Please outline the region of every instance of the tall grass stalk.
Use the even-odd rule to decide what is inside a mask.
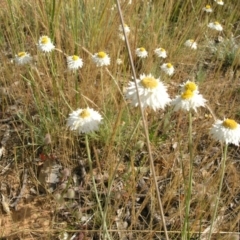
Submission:
[[[119,1],[117,0],[116,0],[118,11],[122,26],[128,53],[129,54],[129,58],[132,71],[136,89],[139,106],[141,113],[146,141],[149,155],[150,165],[151,171],[153,178],[154,183],[158,201],[159,206],[160,210],[161,218],[163,225],[166,240],[169,240],[167,229],[165,221],[165,217],[164,215],[162,203],[159,190],[157,179],[156,177],[154,164],[152,154],[149,137],[149,134],[146,120],[144,111],[141,105],[141,103],[138,90],[136,79],[137,79],[134,65],[129,43],[128,40],[124,27],[124,21]]]
[[[191,200],[192,188],[192,184],[193,166],[193,161],[194,163],[193,154],[193,149],[192,130],[192,114],[191,109],[188,114],[189,120],[189,136],[188,134],[189,141],[189,145],[188,143],[189,149],[190,160],[189,169],[189,174],[188,178],[187,189],[185,189],[185,211],[184,224],[182,234],[182,238],[183,240],[187,240],[190,239],[189,233],[190,235],[189,228],[189,217]]]
[[[109,234],[106,219],[106,212],[103,211],[102,207],[98,194],[98,192],[94,176],[93,171],[91,155],[90,150],[88,136],[89,135],[85,134],[85,141],[87,153],[89,165],[90,171],[90,175],[92,176],[92,180],[94,189],[95,195],[98,205],[100,213],[102,219],[103,235],[103,239],[111,239],[110,235]]]
[[[214,208],[214,212],[213,216],[211,220],[211,225],[208,237],[208,240],[211,240],[212,232],[215,220],[217,215],[219,202],[221,195],[222,188],[224,175],[225,173],[226,164],[227,154],[228,144],[225,144],[223,152],[223,154],[221,166],[221,173],[219,186],[218,193],[216,197],[215,207]]]

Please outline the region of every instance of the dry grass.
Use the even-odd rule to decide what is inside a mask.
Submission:
[[[96,179],[98,194],[103,207],[109,193],[110,199],[107,215],[107,225],[112,239],[164,239],[158,207],[149,167],[148,155],[145,144],[142,123],[136,124],[140,118],[139,109],[131,108],[124,99],[124,90],[132,76],[125,44],[118,36],[119,16],[116,8],[112,9],[113,1],[80,1],[74,0],[64,1],[44,0],[34,1],[24,0],[20,1],[2,0],[0,4],[0,91],[0,137],[2,146],[5,150],[0,162],[0,192],[9,202],[11,210],[7,214],[2,207],[0,211],[0,239],[64,239],[58,236],[65,232],[78,235],[73,239],[100,239],[102,220],[96,200],[88,164],[85,142],[83,136],[77,136],[66,128],[66,118],[72,110],[88,106],[100,111],[105,120],[98,133],[91,134],[90,141],[93,163],[93,173]],[[133,0],[132,4],[122,3],[124,19],[131,29],[129,40],[138,76],[142,73],[151,73],[162,78],[172,99],[178,93],[180,84],[189,79],[194,79],[216,117],[222,119],[227,116],[240,122],[240,81],[239,36],[240,32],[239,13],[240,1],[219,6],[213,1],[214,12],[207,17],[202,9],[208,2],[204,0],[200,1],[147,1]],[[188,118],[184,112],[174,113],[169,106],[165,111],[148,112],[149,135],[170,239],[181,239],[181,230],[184,218],[184,182],[189,172],[188,129]],[[191,202],[190,217],[191,239],[200,239],[201,233],[210,225],[220,176],[221,145],[210,138],[209,129],[215,120],[207,108],[202,108],[193,117],[194,160],[193,191]],[[232,233],[239,232],[240,171],[239,148],[230,145],[218,214],[221,220],[212,239],[234,239]],[[172,78],[168,77],[160,71],[160,66],[164,61],[156,58],[152,52],[158,47],[164,47],[168,52],[167,61],[172,62],[176,70]],[[52,38],[56,47],[61,50],[48,54],[41,53],[36,46],[40,35],[47,35]],[[101,70],[93,64],[90,54],[104,50],[111,56],[111,65]],[[84,64],[83,68],[75,73],[67,71],[65,55],[77,54],[83,58]],[[29,66],[17,66],[12,60],[19,51],[28,51],[34,58],[34,63]],[[138,47],[144,46],[150,54],[139,66],[134,50]],[[207,23],[217,20],[225,27],[223,33],[218,34],[207,28]],[[194,51],[185,47],[183,42],[192,37],[198,42],[198,49]],[[55,167],[59,181],[53,186],[45,182]],[[117,57],[123,59],[124,63],[120,66],[116,64]],[[214,53],[209,46],[209,40],[213,40]],[[21,199],[13,206],[22,188]],[[219,43],[215,41],[219,35],[225,40]],[[234,49],[231,40],[232,35],[236,45]],[[75,197],[70,197],[70,191],[74,191]],[[110,194],[109,186],[112,180],[113,184]]]

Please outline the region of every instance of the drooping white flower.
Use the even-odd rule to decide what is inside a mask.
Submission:
[[[148,57],[148,53],[144,47],[139,47],[141,48],[137,48],[135,52],[136,52],[136,55],[140,58],[144,58]]]
[[[159,78],[154,78],[151,74],[147,75],[144,74],[140,75],[140,79],[137,79],[137,83],[139,94],[141,105],[144,110],[147,106],[148,107],[152,108],[155,112],[157,109],[164,109],[166,105],[170,103],[170,99],[166,88],[160,80]],[[137,107],[139,104],[137,96],[137,91],[134,82],[130,82],[125,94],[127,99],[131,100],[131,105],[135,107]]]
[[[174,111],[177,111],[181,109],[187,111],[193,110],[197,112],[197,108],[202,106],[203,108],[205,105],[206,100],[204,99],[202,95],[195,91],[192,91],[188,89],[189,90],[186,90],[176,97],[171,103],[174,107]]]
[[[224,2],[221,0],[213,0],[219,5],[224,5]]]
[[[99,52],[94,54],[92,58],[97,67],[107,66],[110,65],[110,58],[105,52],[101,51]]]
[[[223,29],[223,28],[219,22],[215,21],[216,22],[212,22],[208,24],[208,27],[215,30],[220,31],[224,30]]]
[[[74,55],[72,56],[68,56],[67,59],[67,63],[68,69],[73,70],[77,70],[78,68],[82,68],[83,64],[83,62],[81,58],[78,56]]]
[[[163,48],[156,48],[154,51],[155,54],[160,58],[166,58],[167,56],[166,50]]]
[[[206,5],[202,10],[208,13],[214,12],[213,11],[213,10],[210,5]]]
[[[70,114],[69,113],[69,117],[67,120],[67,127],[71,128],[69,129],[75,131],[79,134],[84,133],[89,133],[95,131],[97,131],[99,128],[99,124],[101,123],[102,117],[98,112],[90,108],[85,108],[87,109],[78,109]]]
[[[20,52],[16,55],[15,56],[14,62],[15,61],[17,65],[24,65],[30,63],[32,60],[32,58],[29,53],[25,52]]]
[[[38,43],[38,48],[43,52],[51,52],[55,47],[51,41],[51,39],[47,36],[41,36]]]
[[[215,140],[216,138],[216,140],[226,144],[231,144],[231,143],[238,146],[240,142],[240,126],[235,120],[229,119],[225,119],[222,121],[223,120],[218,120],[215,122],[210,130],[210,133]]]
[[[195,50],[196,48],[197,50],[197,43],[192,39],[187,40],[184,44],[185,46]]]
[[[161,68],[167,75],[172,76],[173,75],[175,70],[172,64],[170,63],[165,63],[161,65]]]

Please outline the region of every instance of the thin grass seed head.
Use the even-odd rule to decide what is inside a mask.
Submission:
[[[231,144],[231,143],[238,146],[240,142],[240,127],[238,123],[235,120],[226,118],[228,119],[222,120],[224,121],[218,120],[215,122],[210,130],[210,133],[214,139],[223,143],[227,144]]]
[[[138,57],[140,58],[144,58],[148,57],[148,53],[144,47],[139,47],[141,48],[137,48],[135,52]]]
[[[147,108],[147,107],[151,108],[155,111],[158,109],[164,109],[166,105],[170,103],[170,99],[166,88],[160,80],[158,77],[158,79],[154,78],[151,74],[147,75],[144,74],[140,75],[140,79],[137,79],[137,83],[139,94],[141,105],[143,109]],[[132,106],[137,107],[139,104],[137,96],[137,91],[134,82],[130,82],[125,94],[126,98],[131,101],[130,102]]]
[[[213,10],[210,5],[206,5],[202,10],[208,13],[214,12],[213,11]]]
[[[75,131],[79,134],[84,133],[89,133],[95,131],[97,131],[99,128],[100,122],[101,124],[102,117],[98,112],[90,108],[85,108],[87,109],[78,109],[70,114],[69,113],[69,117],[67,120],[67,127],[71,128],[70,129],[70,130]]]
[[[217,31],[222,31],[223,29],[223,28],[219,22],[217,21],[213,22],[212,22],[208,24],[208,27]]]
[[[16,56],[15,54],[15,58],[14,60],[17,65],[24,65],[30,63],[32,60],[32,58],[29,53],[25,52],[19,52]]]
[[[55,50],[55,46],[52,43],[50,38],[47,36],[41,36],[38,43],[38,48],[43,52],[51,52],[54,48]]]
[[[192,39],[187,40],[184,44],[185,46],[195,50],[197,49],[197,43]]]
[[[167,75],[172,76],[173,75],[175,70],[172,64],[170,63],[165,63],[161,65],[161,68]]]
[[[100,51],[100,52],[94,54],[92,58],[94,63],[95,63],[97,67],[107,66],[110,65],[110,58],[104,51]]]
[[[166,58],[167,57],[167,53],[165,49],[163,48],[156,48],[154,51],[155,55],[160,58]]]
[[[78,56],[76,55],[72,55],[74,56],[68,56],[67,59],[67,65],[69,70],[78,70],[76,69],[82,68],[83,64],[83,63],[82,59]]]

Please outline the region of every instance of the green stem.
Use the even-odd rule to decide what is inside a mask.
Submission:
[[[224,177],[226,164],[227,152],[228,145],[226,143],[225,145],[223,155],[223,157],[221,167],[221,175],[219,187],[218,194],[216,200],[214,211],[213,217],[211,223],[211,225],[209,233],[208,240],[212,239],[211,238],[212,233],[213,229],[214,222],[215,222],[218,209],[219,202],[221,194],[222,187],[223,183],[223,179]]]
[[[191,199],[192,189],[192,184],[193,166],[193,160],[194,162],[193,155],[193,150],[192,131],[192,114],[190,110],[189,112],[189,149],[190,159],[189,174],[188,185],[186,197],[185,202],[185,214],[183,231],[182,235],[182,239],[185,240],[190,239],[189,226],[189,216]]]
[[[95,179],[93,173],[92,162],[90,150],[88,138],[88,137],[87,133],[85,136],[85,140],[87,153],[89,165],[90,171],[90,175],[92,176],[92,180],[95,194],[100,212],[102,220],[103,220],[103,239],[111,239],[110,235],[109,234],[107,227],[106,219],[106,215],[104,213],[102,209],[101,203],[99,198],[96,184]]]

